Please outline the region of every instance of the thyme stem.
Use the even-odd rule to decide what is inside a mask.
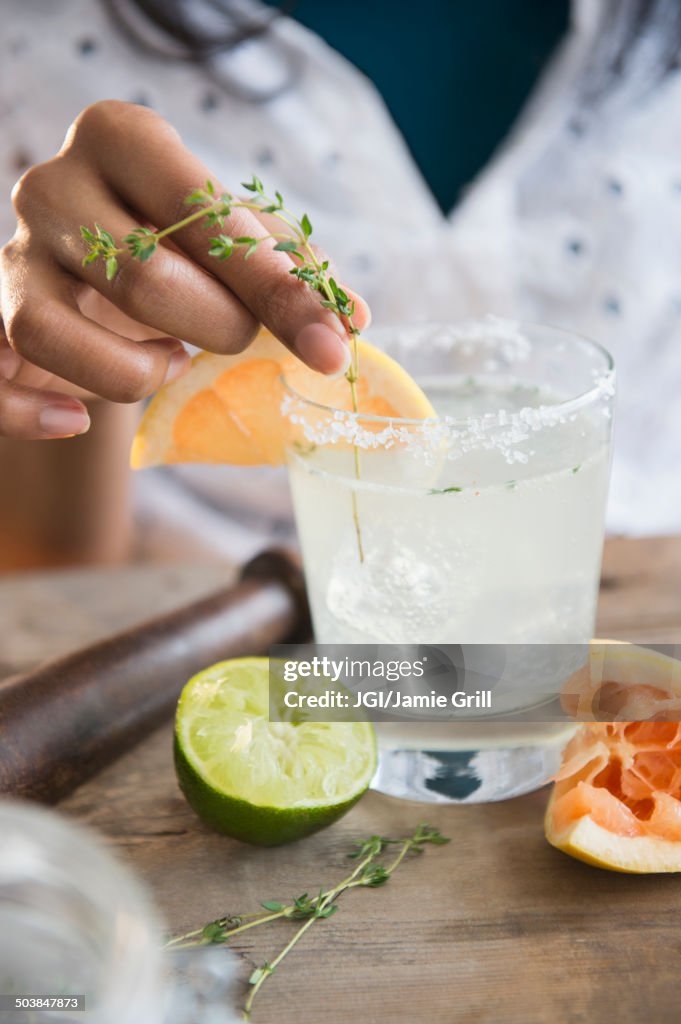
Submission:
[[[187,226],[192,223],[201,219],[206,216],[206,210],[198,210],[184,218],[178,222],[159,231],[153,232],[157,241]]]
[[[210,944],[227,945],[232,937],[253,928],[279,919],[302,920],[300,925],[272,960],[256,968],[249,979],[251,989],[244,1006],[244,1018],[249,1021],[255,999],[265,983],[316,921],[329,918],[337,910],[339,898],[351,889],[379,887],[387,883],[410,852],[422,853],[426,844],[440,845],[450,842],[439,831],[425,824],[419,824],[412,835],[396,839],[374,835],[356,844],[356,850],[348,856],[358,859],[355,868],[342,880],[329,888],[320,890],[319,895],[311,898],[306,892],[287,905],[268,901],[262,906],[273,911],[264,915],[235,915],[212,922],[200,929],[196,929],[169,941],[165,948],[172,951]],[[390,846],[398,847],[396,856],[386,864],[381,863],[381,857]],[[240,922],[232,928],[226,927],[230,921]],[[242,923],[245,917],[254,917],[254,920]]]

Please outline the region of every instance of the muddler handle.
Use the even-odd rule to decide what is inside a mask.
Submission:
[[[172,712],[184,684],[194,673],[221,659],[267,653],[271,644],[307,639],[311,632],[302,571],[290,557],[281,551],[266,551],[247,564],[236,585],[61,658],[49,662],[28,673],[0,683],[0,793],[54,803],[133,745]]]

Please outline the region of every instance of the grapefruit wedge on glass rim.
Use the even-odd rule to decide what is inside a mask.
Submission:
[[[607,645],[598,640],[593,646],[589,664],[571,684],[572,694],[562,701],[575,711],[577,702],[583,715],[586,701],[598,707],[600,716],[609,712],[620,721],[590,722],[581,727],[566,747],[545,817],[545,835],[551,844],[571,856],[602,868],[630,873],[681,872],[681,662],[656,651],[628,644]],[[645,716],[648,720],[626,720]]]
[[[204,352],[194,357],[190,370],[182,377],[162,387],[147,406],[134,440],[130,461],[134,469],[162,464],[196,462],[250,466],[284,464],[286,444],[292,439],[293,427],[280,411],[285,392],[281,377],[301,396],[325,406],[348,411],[352,409],[349,384],[344,376],[329,377],[309,369],[264,328],[245,351],[234,355],[220,355]],[[357,391],[359,412],[369,416],[421,419],[435,416],[435,411],[420,387],[396,361],[366,341],[358,340],[359,376]]]

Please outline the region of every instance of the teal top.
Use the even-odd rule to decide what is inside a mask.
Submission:
[[[324,5],[317,0],[300,0],[290,6],[291,16],[312,30],[364,72],[377,86],[427,182],[443,210],[447,212],[457,203],[462,190],[485,165],[513,122],[551,54],[568,28],[570,0],[422,0],[416,3],[397,0],[348,0]]]

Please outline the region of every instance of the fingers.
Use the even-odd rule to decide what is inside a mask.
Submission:
[[[84,317],[78,308],[69,277],[61,270],[35,261],[22,286],[9,287],[3,274],[2,308],[6,334],[14,352],[22,359],[85,389],[116,402],[134,402],[152,393],[163,383],[178,376],[188,368],[190,360],[180,341],[174,338],[159,338],[141,342],[130,341]]]
[[[76,399],[70,398],[54,391],[40,391],[9,382],[5,380],[0,380],[0,436],[22,440],[68,437],[84,433],[88,430],[90,423],[88,412],[83,404]]]
[[[258,326],[256,318],[229,289],[181,253],[159,246],[152,260],[143,263],[130,259],[120,260],[120,270],[112,282],[107,280],[100,265],[82,266],[82,252],[62,251],[61,264],[70,272],[96,289],[129,316],[169,336],[180,338],[201,348],[220,353],[240,352],[254,339]],[[136,227],[135,221],[122,211],[103,190],[92,189],[82,197],[84,223],[102,222],[116,239],[122,239]]]
[[[11,282],[8,289],[24,291],[39,258],[45,265],[54,261],[96,288],[127,315],[173,338],[181,337],[215,352],[240,351],[252,338],[258,321],[263,323],[310,366],[327,373],[342,370],[349,362],[346,331],[337,316],[320,305],[320,297],[291,275],[291,257],[285,252],[274,252],[274,240],[265,240],[247,262],[241,252],[223,263],[209,256],[209,233],[196,223],[172,235],[174,245],[158,247],[153,260],[141,264],[127,257],[121,258],[119,274],[113,282],[105,282],[102,266],[80,267],[85,248],[77,230],[88,214],[121,239],[138,221],[164,228],[188,215],[183,199],[209,177],[206,167],[183,146],[176,132],[155,113],[138,106],[107,100],[86,109],[72,126],[60,155],[26,173],[12,193],[20,224],[14,240],[3,251]],[[104,394],[140,395],[161,378],[161,363],[169,371],[168,341],[134,346],[105,328],[94,327],[77,314],[71,301],[62,295],[50,307],[59,344],[49,351],[33,343],[45,335],[44,312],[27,309],[21,298],[13,303],[12,344],[17,354],[38,359],[37,366],[56,365],[56,372],[90,387],[103,377],[92,364],[89,371],[82,361],[110,349],[109,365],[103,358]],[[271,233],[257,211],[238,209],[225,226],[225,233],[265,238]],[[368,308],[358,297],[355,320],[360,329],[369,321]],[[31,259],[21,257],[22,246],[30,248]],[[174,360],[176,370],[183,358],[177,353]],[[42,299],[56,298],[47,288]]]
[[[180,142],[175,132],[152,111],[108,101],[85,112],[71,140],[71,154],[76,161],[84,153],[97,161],[101,175],[130,208],[158,227],[171,225],[188,212],[182,201],[210,176],[208,169]],[[234,258],[221,262],[209,257],[206,230],[194,223],[172,236],[183,251],[221,280],[260,321],[313,368],[326,372],[338,372],[349,362],[346,333],[337,316],[321,307],[318,296],[290,274],[291,263],[286,253],[273,251],[273,242],[261,244],[249,260]],[[234,210],[223,231],[233,237],[246,236],[261,238],[269,233],[251,210]]]
[[[78,399],[67,396],[55,390],[41,390],[18,383],[17,378],[29,368],[9,346],[3,324],[0,318],[0,436],[21,440],[62,438],[81,434],[89,430],[90,420],[86,407]],[[44,371],[38,371],[35,376],[40,377]]]
[[[9,346],[4,340],[0,340],[0,379],[11,379],[15,377],[21,365],[21,359]]]

